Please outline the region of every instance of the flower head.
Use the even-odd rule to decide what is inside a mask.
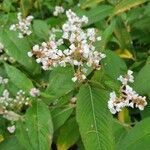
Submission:
[[[54,16],[58,16],[60,14],[64,13],[64,8],[61,6],[55,6],[55,9],[53,13]]]
[[[133,83],[134,82],[134,78],[132,74],[133,74],[133,71],[129,70],[128,70],[126,75],[123,77],[121,74],[118,78],[118,80],[121,81],[122,84],[125,85],[129,82]]]
[[[40,95],[40,90],[36,88],[32,88],[29,93],[31,93],[29,94],[33,97],[36,97]]]
[[[67,10],[69,11],[66,11],[67,20],[62,26],[62,30],[56,30],[52,29],[51,34],[49,41],[38,44],[34,46],[33,47],[31,52],[27,52],[29,57],[35,56],[36,58],[36,62],[41,64],[43,69],[45,70],[52,69],[58,66],[64,67],[68,64],[69,64],[75,67],[75,72],[74,76],[72,79],[73,83],[77,81],[81,82],[86,79],[86,74],[83,70],[87,69],[85,68],[90,68],[99,70],[100,68],[100,62],[104,57],[105,59],[106,55],[102,53],[95,50],[95,48],[94,44],[97,40],[96,34],[96,30],[93,28],[88,29],[84,30],[82,29],[82,25],[88,23],[88,19],[86,16],[80,17],[79,17],[71,10]],[[62,33],[62,37],[60,39],[56,39],[55,31],[56,32],[60,32]],[[67,41],[68,48],[67,46],[63,43]],[[61,46],[66,48],[61,50]]]
[[[15,125],[11,125],[13,126],[8,126],[7,129],[10,133],[14,133],[16,129]]]
[[[108,107],[111,113],[114,114],[122,110],[122,108],[127,107],[135,108],[139,108],[142,111],[147,104],[145,95],[144,97],[140,96],[139,95],[136,91],[134,91],[132,87],[127,84],[129,82],[134,82],[134,77],[132,75],[133,72],[129,70],[128,69],[127,75],[124,76],[126,77],[120,76],[119,75],[118,81],[119,79],[122,83],[122,86],[120,88],[120,93],[118,94],[119,96],[117,97],[115,92],[111,92],[110,95],[110,97],[108,103]]]
[[[33,32],[31,32],[30,27],[32,21],[34,17],[32,16],[28,16],[25,18],[23,18],[21,13],[19,12],[17,15],[18,23],[17,24],[13,24],[10,26],[10,30],[16,31],[17,29],[19,32],[18,37],[21,38],[22,38],[27,35],[29,35]]]

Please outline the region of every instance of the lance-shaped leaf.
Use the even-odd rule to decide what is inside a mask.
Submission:
[[[112,135],[112,128],[111,130],[112,124],[112,120],[110,112],[109,112],[107,107],[108,93],[104,91],[94,87],[92,87],[89,85],[86,85],[82,86],[79,92],[77,102],[77,121],[79,126],[79,130],[81,135],[82,140],[86,150],[113,150],[114,148],[114,139]]]
[[[119,58],[114,52],[110,51],[106,51],[105,53],[107,57],[102,61],[102,63],[104,70],[106,74],[107,75],[112,79],[116,80],[119,76],[120,74],[124,74],[126,72],[127,68],[127,67],[123,59]]]
[[[56,108],[51,111],[52,118],[54,126],[54,131],[58,129],[58,128],[62,126],[69,117],[73,111],[73,107],[67,106],[68,107],[60,108]]]
[[[22,148],[22,144],[21,146],[20,144],[15,136],[11,136],[7,138],[2,142],[0,144],[0,149],[3,150],[26,150],[23,146]]]
[[[49,36],[49,28],[47,24],[46,23],[46,22],[39,20],[34,20],[33,23],[33,28],[35,33],[38,37],[38,38],[42,39],[47,40]]]
[[[113,16],[114,15],[116,15],[122,12],[129,10],[131,8],[139,5],[146,2],[147,1],[149,0],[123,0],[119,2],[116,6],[114,10]]]
[[[149,85],[150,81],[150,57],[148,57],[148,58],[145,65],[144,66],[139,72],[136,77],[135,80],[134,84],[133,82],[133,87],[138,93],[143,94],[149,94],[150,92],[150,83]]]
[[[28,92],[32,87],[33,89],[33,85],[30,79],[22,72],[18,69],[13,66],[6,64],[5,65],[6,72],[11,81],[15,86],[16,84],[16,87],[23,90]]]
[[[28,41],[25,38],[21,39],[18,38],[18,33],[17,33],[13,31],[12,31],[2,30],[4,31],[0,31],[0,41],[3,43],[7,54],[12,57],[18,62],[22,65],[29,71],[33,74],[40,73],[40,68],[38,64],[31,58],[29,58],[27,54],[31,49],[31,48]]]
[[[57,145],[57,149],[60,150],[67,150],[76,143],[79,138],[79,132],[77,123],[75,119],[75,117],[74,117],[70,119],[61,127],[61,128],[58,134],[57,143],[56,141]]]
[[[137,123],[137,124],[134,128],[129,131],[127,135],[123,138],[122,139],[117,145],[117,150],[143,150],[141,149],[145,150],[149,150],[150,146],[149,140],[150,138],[150,125],[149,127],[150,122],[150,118],[147,118],[145,119],[139,123]]]
[[[53,126],[51,116],[48,107],[42,101],[38,100],[36,101],[34,101],[32,107],[28,109],[28,110],[25,117],[25,122],[20,121],[20,123],[18,123],[17,130],[17,135],[19,142],[23,144],[23,146],[30,150],[30,149],[35,150],[49,150],[51,146],[52,140],[53,130]]]
[[[58,98],[68,93],[73,89],[75,84],[73,84],[75,83],[71,80],[74,75],[74,71],[72,67],[70,66],[66,66],[68,67],[58,67],[53,70],[52,71],[49,78],[49,83],[48,87],[46,91],[46,93],[52,96],[54,97],[52,98]]]

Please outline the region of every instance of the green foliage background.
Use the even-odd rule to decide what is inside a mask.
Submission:
[[[24,116],[24,120],[17,121],[15,134],[10,135],[6,129],[8,122],[0,116],[0,140],[4,139],[0,144],[0,150],[49,150],[51,146],[52,149],[65,150],[69,149],[86,150],[150,150],[150,104],[149,106],[150,87],[150,4],[149,0],[59,0],[0,0],[0,41],[4,44],[6,49],[5,53],[13,58],[17,61],[12,64],[0,61],[0,74],[11,79],[8,88],[14,96],[18,88],[28,92],[34,86],[38,87],[42,92],[40,97],[33,101],[32,105],[26,111],[20,112]],[[83,28],[94,27],[98,29],[98,33],[102,36],[102,40],[96,44],[96,50],[104,52],[107,56],[102,63],[102,70],[94,72],[87,82],[81,85],[77,85],[70,80],[74,73],[73,68],[69,66],[65,68],[57,68],[51,71],[43,71],[34,59],[28,57],[27,52],[31,50],[33,45],[48,39],[48,32],[51,27],[60,27],[66,18],[64,14],[57,17],[53,17],[52,13],[56,5],[62,5],[66,10],[71,9],[76,12],[79,16],[86,15],[89,19],[89,23]],[[144,111],[140,112],[135,109],[131,110],[127,108],[115,116],[111,115],[107,107],[107,102],[109,98],[109,92],[118,89],[118,82],[115,81],[119,75],[124,73],[129,69],[134,70],[135,81],[132,86],[140,95],[146,95],[148,104]],[[35,17],[32,26],[33,33],[28,37],[21,39],[17,39],[17,33],[9,31],[9,26],[16,21],[16,15],[20,10],[24,17],[31,14]],[[77,104],[70,104],[70,98],[77,95]]]

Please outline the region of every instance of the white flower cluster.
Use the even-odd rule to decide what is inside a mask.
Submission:
[[[36,97],[40,95],[40,90],[36,88],[34,88],[30,89],[30,92],[29,92],[32,97]]]
[[[119,95],[118,97],[117,95],[114,91],[110,93],[110,98],[108,102],[108,107],[111,113],[114,114],[120,111],[121,111],[121,109],[125,107],[138,108],[142,111],[147,104],[145,95],[144,97],[141,96],[132,89],[133,88],[129,86],[128,83],[129,82],[133,83],[134,82],[134,78],[132,74],[133,72],[130,70],[128,70],[127,75],[124,76],[126,77],[120,76],[119,76],[118,80],[121,81],[122,85],[120,88]]]
[[[25,92],[24,92],[21,90],[18,91],[15,97],[15,98],[10,97],[10,94],[8,90],[6,88],[3,92],[1,97],[0,98],[0,105],[1,105],[3,109],[7,110],[11,109],[11,110],[15,109],[14,110],[18,109],[18,110],[24,105],[28,105],[29,103],[29,99],[30,101],[29,97],[26,97]]]
[[[4,48],[4,46],[0,41],[0,53],[2,53]]]
[[[8,82],[9,81],[8,78],[4,78],[0,76],[0,85],[6,85]]]
[[[117,80],[122,81],[120,82],[124,85],[127,85],[128,81],[129,82],[133,83],[134,82],[134,78],[133,74],[132,76],[133,72],[134,71],[128,70],[126,75],[125,76],[124,78],[121,74],[117,79]]]
[[[53,13],[54,16],[58,16],[60,14],[64,13],[65,10],[64,9],[62,6],[55,6],[55,9]]]
[[[10,26],[10,30],[16,31],[17,29],[19,32],[18,38],[19,36],[19,38],[23,38],[24,36],[29,35],[32,33],[30,29],[31,21],[32,21],[34,17],[32,16],[31,15],[26,17],[25,19],[23,18],[21,13],[19,12],[17,15],[18,23],[17,24],[13,24]]]
[[[100,37],[96,37],[96,30],[93,28],[88,29],[84,30],[81,28],[83,24],[88,23],[88,19],[85,15],[81,18],[78,17],[75,13],[70,10],[69,10],[65,12],[68,19],[62,27],[62,37],[56,41],[56,37],[53,33],[48,42],[44,42],[40,45],[37,45],[33,46],[32,52],[28,52],[28,56],[30,57],[35,56],[36,58],[37,63],[41,63],[44,70],[52,69],[57,66],[66,67],[67,64],[71,64],[71,65],[75,66],[76,71],[73,78],[71,79],[75,82],[76,80],[80,82],[86,79],[86,76],[87,68],[100,69],[100,61],[107,56],[95,50],[95,46],[93,44],[97,41],[101,40],[101,38]],[[62,49],[59,47],[65,47],[67,44],[67,48]]]

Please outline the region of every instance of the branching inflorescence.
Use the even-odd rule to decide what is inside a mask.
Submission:
[[[9,91],[5,86],[8,84],[9,80],[8,78],[4,78],[0,76],[0,85],[4,87],[4,91],[3,89],[1,96],[0,97],[0,108],[1,108],[5,111],[9,110],[13,110],[15,111],[19,110],[25,105],[29,105],[31,100],[31,97],[36,97],[40,95],[40,90],[36,88],[31,88],[28,94],[27,92],[26,94],[23,90],[19,90],[16,94],[14,98]]]
[[[133,83],[134,82],[134,78],[132,74],[133,72],[130,70],[129,69],[127,73],[124,77],[120,75],[118,79],[122,84],[119,91],[119,92],[118,96],[114,91],[110,93],[110,98],[108,102],[108,107],[111,113],[114,114],[122,110],[122,108],[127,107],[136,108],[140,108],[138,109],[143,110],[146,105],[147,105],[146,98],[145,96],[143,97],[138,94],[138,93],[133,90],[133,88],[128,85],[128,81],[129,82]]]
[[[23,18],[21,13],[18,13],[17,15],[18,23],[17,24],[13,24],[10,26],[10,30],[16,31],[17,29],[19,32],[18,38],[19,36],[19,38],[23,38],[24,36],[29,35],[32,33],[30,29],[31,21],[32,21],[34,17],[30,15],[30,16],[25,17],[27,18]]]
[[[85,30],[82,29],[82,25],[88,23],[88,18],[85,16],[81,17],[81,18],[76,15],[73,11],[69,10],[65,12],[68,20],[64,23],[61,30],[62,34],[62,36],[60,39],[56,39],[55,33],[51,34],[49,41],[45,42],[44,41],[41,45],[37,45],[33,46],[32,52],[28,52],[28,56],[30,57],[35,56],[36,58],[37,63],[41,63],[43,69],[45,70],[52,69],[58,66],[64,67],[68,64],[70,64],[75,67],[75,73],[73,78],[72,79],[73,82],[77,81],[81,82],[86,79],[87,68],[100,69],[100,62],[103,58],[107,57],[103,53],[96,51],[95,48],[94,43],[97,41],[101,40],[101,37],[96,37],[96,30],[93,28],[89,28]]]

